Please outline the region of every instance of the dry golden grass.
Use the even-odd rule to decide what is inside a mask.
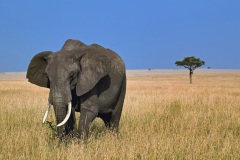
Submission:
[[[187,72],[170,71],[161,75],[161,70],[150,73],[140,74],[128,74],[127,87],[127,91],[122,118],[120,124],[120,135],[115,135],[108,132],[105,128],[102,122],[97,118],[91,126],[91,134],[87,144],[78,144],[73,142],[67,145],[60,144],[53,137],[49,128],[41,123],[48,97],[48,90],[31,84],[24,80],[0,80],[0,159],[84,159],[174,159],[240,159],[240,71],[200,71],[193,75],[193,85],[188,84],[188,77]],[[54,121],[53,109],[47,120]]]

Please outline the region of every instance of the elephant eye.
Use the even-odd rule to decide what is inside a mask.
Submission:
[[[71,80],[72,79],[76,76],[76,73],[75,72],[71,72],[69,76]]]
[[[73,78],[74,74],[72,71],[69,76],[71,78]]]

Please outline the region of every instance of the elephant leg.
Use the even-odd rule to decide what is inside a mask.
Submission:
[[[110,130],[115,131],[113,132],[118,132],[118,128],[121,116],[123,106],[126,90],[126,82],[124,79],[122,86],[122,87],[117,103],[115,108],[112,113],[112,115],[110,121]]]
[[[116,107],[112,114],[112,116],[109,123],[109,129],[114,132],[118,132],[118,128],[121,116],[122,108],[123,107]]]
[[[81,139],[86,140],[88,136],[89,130],[90,125],[92,121],[96,118],[96,114],[94,112],[87,110],[82,110],[80,116],[78,131],[79,137]]]

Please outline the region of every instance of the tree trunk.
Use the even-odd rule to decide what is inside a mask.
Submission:
[[[193,70],[190,69],[189,78],[190,76],[190,84],[192,84],[192,80]]]
[[[190,72],[190,84],[192,84],[192,74]]]

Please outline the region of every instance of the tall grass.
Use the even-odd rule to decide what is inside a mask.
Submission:
[[[165,74],[142,76],[128,76],[127,85],[127,92],[124,107],[120,124],[120,135],[115,135],[107,131],[100,119],[96,119],[91,126],[90,137],[86,144],[79,144],[74,141],[66,146],[65,144],[59,144],[52,134],[52,130],[46,125],[41,124],[48,97],[48,89],[41,88],[31,84],[24,80],[0,80],[0,159],[83,159],[239,159],[240,141],[240,72],[230,72],[205,74],[204,72],[193,75],[193,85],[188,84],[188,74]],[[53,110],[52,109],[48,121],[55,123]]]

